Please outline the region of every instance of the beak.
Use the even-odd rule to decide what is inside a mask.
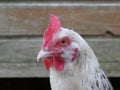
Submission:
[[[37,62],[41,61],[39,60],[44,58],[48,56],[49,56],[50,53],[47,51],[40,50],[37,57]]]

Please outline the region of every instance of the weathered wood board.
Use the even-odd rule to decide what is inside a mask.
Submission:
[[[79,33],[84,36],[100,36],[103,38],[86,38],[87,41],[93,49],[101,65],[107,74],[108,76],[112,76],[115,77],[120,76],[120,38],[119,40],[120,32],[120,2],[115,3],[115,2],[110,3],[106,2],[93,2],[95,3],[87,2],[88,3],[82,2],[64,2],[66,3],[56,2],[51,3],[43,2],[36,3],[32,2],[30,3],[26,3],[22,2],[24,3],[0,3],[0,77],[48,77],[49,73],[49,72],[46,71],[44,67],[43,62],[39,62],[39,66],[36,62],[37,53],[39,52],[42,41],[41,37],[43,34],[48,25],[49,20],[48,13],[52,13],[56,15],[61,19],[62,25],[63,27],[67,27],[68,28],[73,29]],[[106,36],[106,32],[107,33],[111,34],[114,38],[108,38],[108,39],[102,37]],[[116,36],[119,38],[115,38]]]
[[[37,53],[39,52],[41,43],[42,43],[42,39],[40,38],[29,39],[25,39],[21,38],[23,39],[1,39],[0,42],[0,77],[45,77],[49,75],[47,71],[45,69],[42,62],[41,61],[39,65],[37,65],[36,61]],[[120,47],[119,49],[120,43],[120,39],[86,39],[95,52],[97,56],[100,63],[107,74],[109,76],[114,76],[112,77],[119,76],[120,76]]]
[[[31,63],[35,62],[37,55],[38,51],[39,52],[42,41],[41,39],[5,39],[3,40],[4,39],[0,40],[0,63],[28,63],[33,62]],[[87,41],[93,49],[100,61],[101,62],[120,62],[120,52],[119,54],[120,48],[119,49],[120,43],[120,39],[87,39]]]
[[[36,63],[0,63],[0,77],[48,77],[49,73],[49,72],[46,71],[42,63],[39,63],[39,65]]]
[[[39,62],[39,66],[37,63],[0,63],[0,77],[48,77],[49,75],[49,71],[46,70],[45,67],[42,62],[40,64]],[[119,77],[120,75],[120,63],[116,62],[112,63],[107,62],[109,63],[100,63],[104,71],[107,75],[107,76],[112,77]]]
[[[92,3],[88,2],[87,3],[81,2],[74,2],[76,3],[70,2],[62,3],[58,2],[48,3],[42,3],[38,2],[40,3],[0,3],[0,36],[26,36],[35,35],[33,36],[39,35],[43,35],[43,33],[47,27],[48,25],[49,20],[48,15],[50,13],[52,13],[56,15],[61,19],[62,25],[64,27],[70,28],[75,30],[83,35],[88,35],[88,36],[92,35],[104,36],[106,32],[110,32],[111,33],[115,36],[120,36],[120,4],[119,2],[115,3],[102,3],[96,2]]]
[[[57,0],[21,0],[23,1],[19,0],[0,0],[0,2],[45,2],[54,1],[57,2],[55,1]],[[99,3],[100,1],[104,2],[102,1],[107,2],[105,1],[111,2],[118,1],[120,0],[100,0]],[[94,2],[99,0],[80,0],[80,1],[85,1],[90,2],[88,1],[92,2],[93,1]],[[67,0],[69,1],[74,2],[79,0]],[[62,0],[63,1],[67,1],[66,0]],[[58,0],[57,1],[61,1],[61,0]]]

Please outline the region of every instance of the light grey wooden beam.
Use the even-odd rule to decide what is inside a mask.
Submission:
[[[39,52],[42,41],[41,37],[40,39],[36,38],[37,39],[1,39],[0,42],[0,77],[44,77],[48,76],[48,72],[46,72],[45,68],[44,70],[44,66],[42,62],[41,62],[39,66],[36,63],[36,59],[38,51]],[[120,39],[86,39],[87,41],[93,49],[95,51],[96,55],[97,56],[100,63],[107,74],[107,75],[112,76],[120,76]]]
[[[44,65],[43,63],[39,63],[39,65],[36,63],[0,63],[0,77],[48,77],[49,75],[49,71],[46,70]],[[117,62],[111,63],[107,62],[109,63],[100,63],[104,71],[107,75],[107,76],[112,77],[120,77],[120,61],[119,63]]]
[[[20,63],[25,62],[23,63],[27,62],[25,63],[34,62],[36,59],[37,54],[39,51],[42,43],[42,39],[1,39],[0,42],[0,62],[4,62],[5,64],[5,62],[14,63]],[[95,52],[99,60],[99,61],[104,62],[119,62],[120,60],[120,39],[86,39],[86,40],[93,49]]]
[[[43,63],[39,63],[39,65],[36,63],[0,63],[0,77],[48,77],[49,76],[49,72],[46,70],[45,69]]]

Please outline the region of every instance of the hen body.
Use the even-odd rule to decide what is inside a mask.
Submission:
[[[61,48],[60,47],[60,51],[62,51],[62,54],[59,54],[58,56],[60,55],[60,59],[61,57],[64,61],[65,62],[61,64],[62,61],[60,61],[60,65],[58,66],[57,67],[55,62],[54,64],[54,60],[53,60],[51,65],[49,65],[50,77],[50,81],[52,90],[113,90],[113,89],[108,79],[101,68],[95,55],[93,51],[87,43],[79,34],[72,30],[68,30],[70,29],[60,27],[60,31],[59,31],[52,36],[52,41],[53,41],[57,38],[61,38],[68,37],[70,40],[71,41],[69,45],[65,47]],[[41,50],[38,55],[38,60],[42,57]],[[51,46],[47,46],[47,49],[42,49],[42,52],[49,51],[51,50],[46,50]],[[74,52],[76,48],[77,48],[78,52],[77,51],[74,55]],[[51,56],[51,55],[44,56],[43,54],[44,58]],[[57,53],[59,50],[55,48],[58,48],[54,46],[55,50],[58,50]],[[75,56],[74,59],[71,57],[74,56]],[[71,59],[73,59],[74,60],[72,62]],[[64,63],[64,68],[63,66]],[[54,55],[56,55],[55,53]]]
[[[61,28],[64,30],[60,32],[62,33],[57,37],[70,36],[71,36],[76,43],[78,44],[79,50],[79,54],[76,59],[78,59],[73,62],[74,63],[68,62],[66,65],[64,70],[60,72],[55,69],[54,68],[54,67],[50,69],[50,79],[52,90],[112,90],[112,88],[106,76],[100,67],[100,65],[99,65],[96,57],[93,51],[82,37],[72,30],[67,30],[69,29]]]

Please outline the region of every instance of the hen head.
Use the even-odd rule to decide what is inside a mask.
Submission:
[[[66,64],[71,62],[72,64],[76,59],[76,58],[78,55],[78,44],[76,43],[77,39],[77,37],[74,31],[64,28],[61,27],[60,21],[58,17],[54,15],[50,15],[50,22],[48,27],[44,34],[43,39],[43,44],[42,44],[40,52],[38,53],[37,60],[39,61],[41,58],[44,59],[44,62],[47,69],[48,71],[50,68],[54,68],[58,71],[60,71],[64,70]]]

